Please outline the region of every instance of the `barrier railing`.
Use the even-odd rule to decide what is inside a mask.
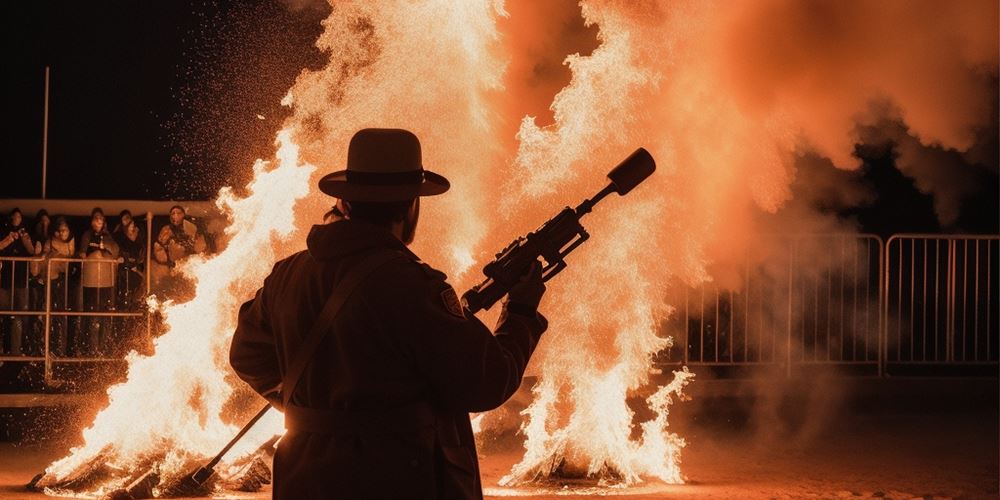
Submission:
[[[122,341],[148,339],[151,334],[151,320],[144,303],[151,287],[148,276],[149,252],[143,265],[123,266],[123,259],[55,257],[0,257],[0,362],[43,362],[45,383],[54,383],[53,366],[59,364],[122,361],[126,346]]]
[[[714,283],[684,288],[682,297],[675,296],[669,301],[678,307],[673,319],[668,322],[667,331],[682,348],[682,362],[689,365],[742,366],[766,364],[781,365],[790,375],[793,367],[812,364],[843,364],[866,365],[880,373],[881,287],[883,248],[881,239],[874,235],[824,234],[769,238],[763,246],[768,248],[767,255],[748,255],[736,285],[726,288]]]
[[[666,362],[716,366],[782,365],[790,375],[793,368],[813,364],[857,365],[875,368],[880,376],[907,366],[910,373],[949,373],[912,369],[936,365],[964,370],[956,373],[995,373],[965,370],[1000,364],[1000,235],[959,235],[899,234],[884,241],[875,235],[816,235],[776,238],[763,244],[771,249],[766,257],[749,258],[738,284],[726,288],[713,283],[683,288],[682,293],[674,293],[668,301],[678,308],[664,330],[675,339],[674,357]]]
[[[1000,236],[903,234],[891,236],[887,242],[884,299],[886,363],[892,365],[940,364],[961,365],[996,364],[1000,359],[998,352],[998,316],[1000,312],[1000,283],[996,276],[1000,257]]]

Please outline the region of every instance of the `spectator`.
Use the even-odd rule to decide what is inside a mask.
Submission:
[[[153,277],[157,284],[156,290],[172,295],[176,300],[192,291],[182,278],[173,272],[175,266],[191,255],[204,252],[207,248],[205,236],[194,223],[186,219],[186,213],[182,206],[176,205],[171,207],[168,224],[161,228],[153,245],[153,261],[157,264]]]
[[[119,248],[107,228],[104,213],[100,208],[94,208],[91,214],[91,228],[82,235],[79,250],[79,257],[90,260],[98,260],[98,262],[84,262],[82,266],[83,307],[86,312],[104,312],[114,310],[114,289],[116,264],[107,260],[118,258]],[[111,352],[112,340],[111,323],[107,317],[89,317],[85,323],[87,327],[83,336],[87,340],[86,344],[79,347],[88,355],[102,356]]]
[[[36,214],[34,221],[35,222],[34,229],[32,236],[33,241],[37,249],[35,253],[38,254],[42,245],[48,240],[51,235],[50,232],[50,226],[51,220],[47,210],[41,209]]]
[[[119,214],[119,223],[115,227],[111,233],[118,239],[119,236],[124,234],[124,230],[129,224],[133,222],[133,217],[131,211],[127,209],[123,209]]]
[[[45,262],[40,260],[30,263],[29,269],[30,273],[29,286],[29,301],[30,309],[36,311],[45,311],[45,277],[42,272]],[[41,257],[43,253],[43,246],[50,236],[50,227],[51,219],[46,209],[40,209],[36,214],[31,235],[33,242],[33,255]],[[43,316],[39,316],[32,321],[32,332],[28,338],[32,342],[31,351],[41,352],[44,341],[43,333],[44,325]]]
[[[178,262],[190,255],[204,252],[207,247],[205,237],[195,224],[187,219],[185,210],[180,205],[176,205],[171,208],[169,215],[169,223],[159,230],[157,241],[164,250],[167,256],[167,261]]]
[[[141,294],[145,274],[146,248],[139,227],[133,220],[129,220],[127,226],[122,229],[122,238],[119,242],[120,256],[122,264],[118,277],[118,306],[120,310],[135,311],[142,300]]]
[[[52,311],[64,311],[69,309],[68,305],[71,301],[69,282],[69,267],[67,262],[48,262],[48,277],[50,281],[50,307]],[[75,240],[65,219],[60,216],[54,224],[55,230],[53,235],[45,241],[43,248],[43,254],[47,259],[56,258],[73,258],[76,254]],[[50,347],[50,352],[58,356],[66,356],[69,352],[67,320],[66,316],[53,316],[51,320]]]
[[[0,310],[16,311],[28,310],[28,262],[0,261]],[[35,250],[30,236],[23,223],[23,215],[19,209],[15,208],[10,212],[7,223],[0,230],[0,257],[31,257]],[[3,351],[12,355],[21,355],[25,320],[25,316],[13,316],[4,317],[0,323],[0,334]]]

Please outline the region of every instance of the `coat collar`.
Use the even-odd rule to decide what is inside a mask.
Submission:
[[[405,245],[387,230],[379,226],[357,221],[344,220],[322,225],[313,225],[307,238],[307,247],[310,255],[317,260],[329,260],[372,249],[385,248],[400,251],[416,260],[419,260]]]

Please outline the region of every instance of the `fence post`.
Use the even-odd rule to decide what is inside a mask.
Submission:
[[[52,366],[50,338],[51,328],[51,260],[47,259],[45,267],[45,310],[44,333],[44,376],[45,384],[48,385],[52,382]],[[67,347],[63,346],[64,350]]]

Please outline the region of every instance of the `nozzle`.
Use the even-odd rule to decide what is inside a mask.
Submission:
[[[610,180],[616,192],[620,195],[626,194],[652,174],[655,170],[655,161],[648,151],[643,148],[639,148],[611,171],[607,176]]]

